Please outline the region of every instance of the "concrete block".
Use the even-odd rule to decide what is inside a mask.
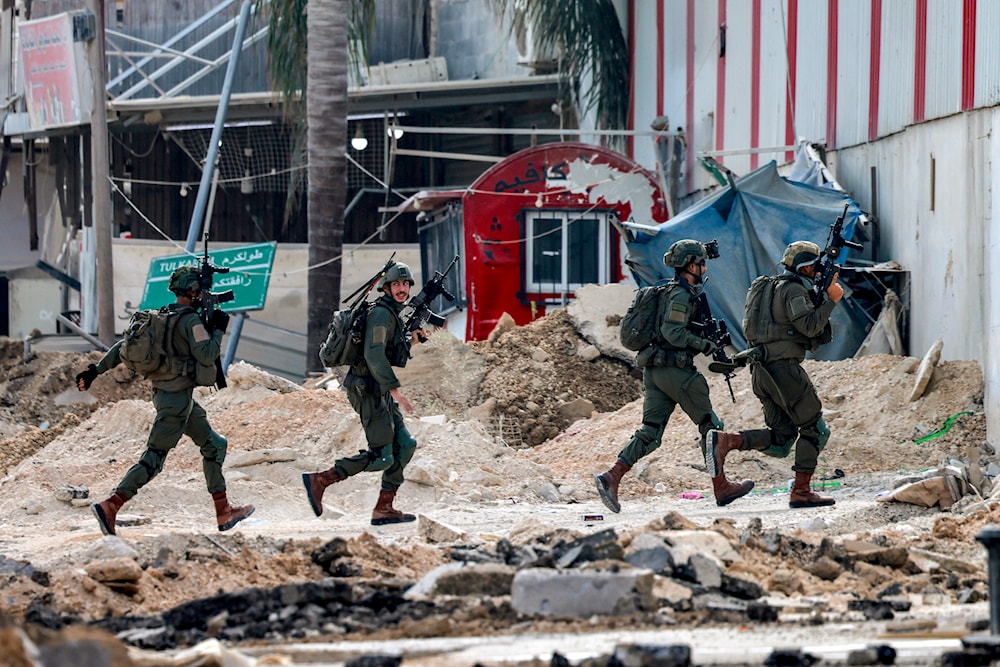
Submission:
[[[559,617],[588,617],[592,615],[610,615],[625,614],[640,610],[652,610],[655,606],[655,598],[652,593],[654,573],[647,570],[635,570],[616,572],[586,571],[561,571],[544,568],[533,568],[519,571],[514,578],[511,589],[511,605],[519,614]]]

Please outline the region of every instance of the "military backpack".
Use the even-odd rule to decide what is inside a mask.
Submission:
[[[321,345],[319,351],[319,357],[324,366],[330,368],[355,364],[361,355],[367,317],[375,302],[363,302],[352,309],[345,309],[335,312],[331,321],[326,339]]]
[[[133,313],[125,330],[120,349],[120,357],[125,366],[141,374],[148,375],[167,365],[167,360],[173,353],[172,336],[178,319],[178,313],[165,307],[157,310],[141,310]]]
[[[659,312],[660,302],[666,290],[667,285],[655,285],[638,289],[631,304],[622,319],[620,325],[620,342],[627,349],[633,351],[641,351],[656,341],[659,336]]]
[[[772,312],[772,305],[776,287],[779,283],[779,276],[764,275],[755,279],[748,290],[742,326],[744,335],[749,344],[754,345],[776,341],[783,328],[775,322]]]

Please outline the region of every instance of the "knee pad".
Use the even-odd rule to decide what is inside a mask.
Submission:
[[[148,480],[152,480],[158,473],[162,471],[165,460],[167,455],[167,451],[148,448],[138,462],[146,471],[148,476]]]
[[[831,435],[831,431],[822,418],[820,418],[816,425],[817,436],[816,443],[817,450],[821,452],[825,447]]]
[[[635,433],[635,437],[648,445],[657,444],[661,441],[663,433],[665,429],[665,424],[659,424],[651,422],[643,422],[641,427]]]
[[[211,458],[203,456],[206,460],[213,460],[221,466],[223,464],[226,457],[228,445],[228,440],[220,434],[212,430],[209,439],[209,443],[214,450],[214,454]]]
[[[790,453],[796,441],[796,438],[790,438],[782,443],[777,442],[774,434],[772,431],[772,442],[771,446],[761,452],[768,456],[778,458],[786,458]]]
[[[387,470],[394,462],[393,448],[390,444],[374,450],[369,449],[367,453],[369,460],[368,464],[364,470],[370,472]]]
[[[398,458],[401,465],[406,466],[412,458],[417,446],[417,441],[409,432],[404,425],[397,429],[394,440],[394,444],[398,447]]]

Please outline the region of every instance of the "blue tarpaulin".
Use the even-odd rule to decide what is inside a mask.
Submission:
[[[841,191],[792,181],[780,176],[773,160],[658,226],[656,233],[634,232],[626,242],[628,253],[625,261],[640,287],[673,277],[673,270],[664,265],[663,256],[672,243],[681,239],[694,239],[704,242],[718,239],[720,257],[709,261],[705,289],[714,316],[726,320],[736,348],[743,349],[746,345],[741,326],[747,289],[756,277],[767,274],[778,275],[781,271],[780,259],[787,245],[796,240],[810,241],[825,249],[831,226],[849,205],[842,234],[848,241],[853,239],[861,211],[857,204]],[[869,321],[860,305],[845,297],[832,312],[833,341],[809,356],[818,359],[833,360],[851,357],[864,339]],[[845,247],[838,263],[846,262],[848,251]]]

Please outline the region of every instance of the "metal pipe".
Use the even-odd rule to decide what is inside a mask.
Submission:
[[[151,53],[155,54],[162,50],[165,50],[199,28],[205,23],[233,3],[233,0],[225,0],[198,20],[194,22],[168,40],[162,45],[157,45],[157,48]],[[112,90],[114,86],[123,81],[134,73],[140,68],[152,60],[152,56],[141,59],[137,62],[135,66],[129,68],[110,81],[106,86],[108,90]],[[120,34],[109,30],[107,33],[114,35]],[[130,36],[122,34],[122,37],[127,37],[132,40]],[[172,50],[169,52],[178,53]]]
[[[990,617],[990,633],[994,636],[1000,635],[1000,526],[994,525],[986,525],[975,538],[984,545],[988,553],[988,586]]]
[[[56,314],[56,320],[68,328],[72,331],[86,340],[99,349],[106,352],[110,347],[84,330],[62,314]]]
[[[204,167],[197,199],[189,230],[185,250],[192,254],[198,241],[210,191],[210,185],[215,171],[222,134],[241,51],[239,47],[242,45],[250,14],[251,4],[249,0],[244,0],[233,43],[233,54],[229,62],[212,133],[209,144],[209,148]]]
[[[239,341],[246,316],[245,312],[239,312],[236,316],[233,322],[228,343],[222,364],[223,373],[227,373],[229,365],[231,364],[235,355],[237,346]]]

